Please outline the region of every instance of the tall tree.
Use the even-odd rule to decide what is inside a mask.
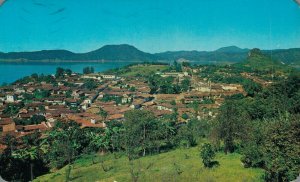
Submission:
[[[130,160],[139,155],[140,151],[141,152],[144,157],[150,144],[150,133],[152,132],[151,128],[152,128],[155,121],[155,117],[154,117],[153,113],[150,112],[145,110],[133,110],[125,113],[125,120],[124,124],[125,130],[125,144],[128,157]]]
[[[181,84],[181,88],[183,92],[185,92],[189,90],[190,89],[190,85],[191,83],[189,79],[188,78],[184,78],[186,79],[182,80]]]
[[[83,68],[83,73],[86,74],[94,73],[94,67],[90,66],[92,67],[87,67]]]
[[[63,77],[64,73],[64,69],[60,67],[58,67],[57,66],[56,71],[55,77],[59,78],[62,77]]]
[[[242,109],[238,103],[234,101],[228,100],[221,106],[219,115],[218,116],[216,125],[215,129],[217,130],[218,135],[218,139],[223,140],[224,144],[224,151],[227,155],[228,152],[232,153],[235,149],[235,142],[234,144],[235,139],[240,139],[238,138],[244,137],[245,134],[247,134],[246,130],[248,118],[246,111]]]

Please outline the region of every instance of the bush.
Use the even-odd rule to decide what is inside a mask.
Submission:
[[[201,159],[202,157],[202,161],[204,165],[204,166],[209,168],[213,166],[213,160],[215,156],[215,151],[214,151],[212,146],[210,145],[212,144],[206,143],[202,146],[200,153]]]

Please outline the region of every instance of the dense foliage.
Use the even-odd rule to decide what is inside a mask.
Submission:
[[[150,85],[151,93],[174,94],[177,94],[182,92],[187,91],[190,89],[190,80],[187,78],[184,79],[180,82],[174,78],[172,77],[163,77],[157,74],[156,74],[149,76],[148,81],[149,87]]]
[[[300,79],[299,75],[292,75],[286,80],[255,94],[254,97],[238,98],[234,98],[228,99],[222,107],[214,128],[211,134],[225,145],[219,146],[226,152],[232,152],[237,151],[241,152],[244,156],[242,160],[246,167],[260,167],[266,169],[266,181],[290,181],[294,179],[299,175],[300,163],[299,157],[300,153],[299,142],[300,126],[299,103]],[[214,142],[217,144],[220,142]]]
[[[202,161],[205,167],[212,167],[214,156],[215,158],[215,152],[211,144],[207,143],[203,144],[203,145],[201,149],[200,154],[200,155],[202,159]]]
[[[83,68],[83,74],[87,74],[94,73],[94,67],[87,67]]]

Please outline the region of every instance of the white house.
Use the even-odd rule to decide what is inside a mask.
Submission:
[[[114,75],[102,75],[103,79],[116,79],[116,76]]]
[[[87,79],[92,79],[100,81],[102,80],[100,75],[98,74],[87,74],[85,75],[84,75],[80,78]]]
[[[15,102],[16,100],[16,96],[14,95],[6,95],[6,102],[11,103]]]
[[[92,124],[96,124],[96,120],[93,118],[92,117],[91,122]]]

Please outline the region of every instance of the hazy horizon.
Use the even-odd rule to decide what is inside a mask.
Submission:
[[[224,1],[220,0],[210,1],[205,0],[197,1],[188,0],[184,2],[176,0],[154,1],[146,0],[141,3],[136,0],[124,1],[120,0],[112,1],[95,1],[91,0],[81,3],[64,0],[54,0],[50,3],[46,0],[9,0],[0,7],[0,24],[3,25],[0,30],[0,52],[12,52],[63,49],[78,53],[91,51],[107,45],[129,44],[145,52],[154,53],[169,51],[193,50],[202,51],[213,51],[222,47],[235,46],[242,48],[281,49],[296,48],[300,47],[300,7],[292,0],[280,0],[276,1],[266,0],[246,0],[242,2],[237,0]]]
[[[30,52],[47,51],[51,51],[62,50],[69,51],[71,52],[80,54],[81,53],[85,53],[97,50],[102,48],[105,46],[118,46],[125,45],[132,46],[137,49],[141,51],[146,53],[155,54],[167,52],[178,52],[185,51],[190,52],[194,51],[203,52],[211,52],[216,51],[223,48],[235,47],[241,49],[246,49],[250,50],[256,48],[263,50],[269,51],[270,50],[277,50],[296,49],[300,49],[300,46],[298,47],[283,48],[267,49],[262,49],[259,47],[250,47],[252,48],[245,47],[245,48],[234,45],[230,45],[222,47],[212,50],[198,50],[194,49],[188,50],[189,49],[175,50],[171,50],[173,51],[168,50],[157,52],[149,52],[145,51],[134,45],[123,43],[121,44],[108,44],[99,46],[94,48],[95,49],[88,50],[84,52],[80,52],[72,51],[69,49],[49,49],[31,50],[29,51],[25,50],[21,51],[17,51],[3,52],[0,50],[0,52],[4,53],[21,52]]]

